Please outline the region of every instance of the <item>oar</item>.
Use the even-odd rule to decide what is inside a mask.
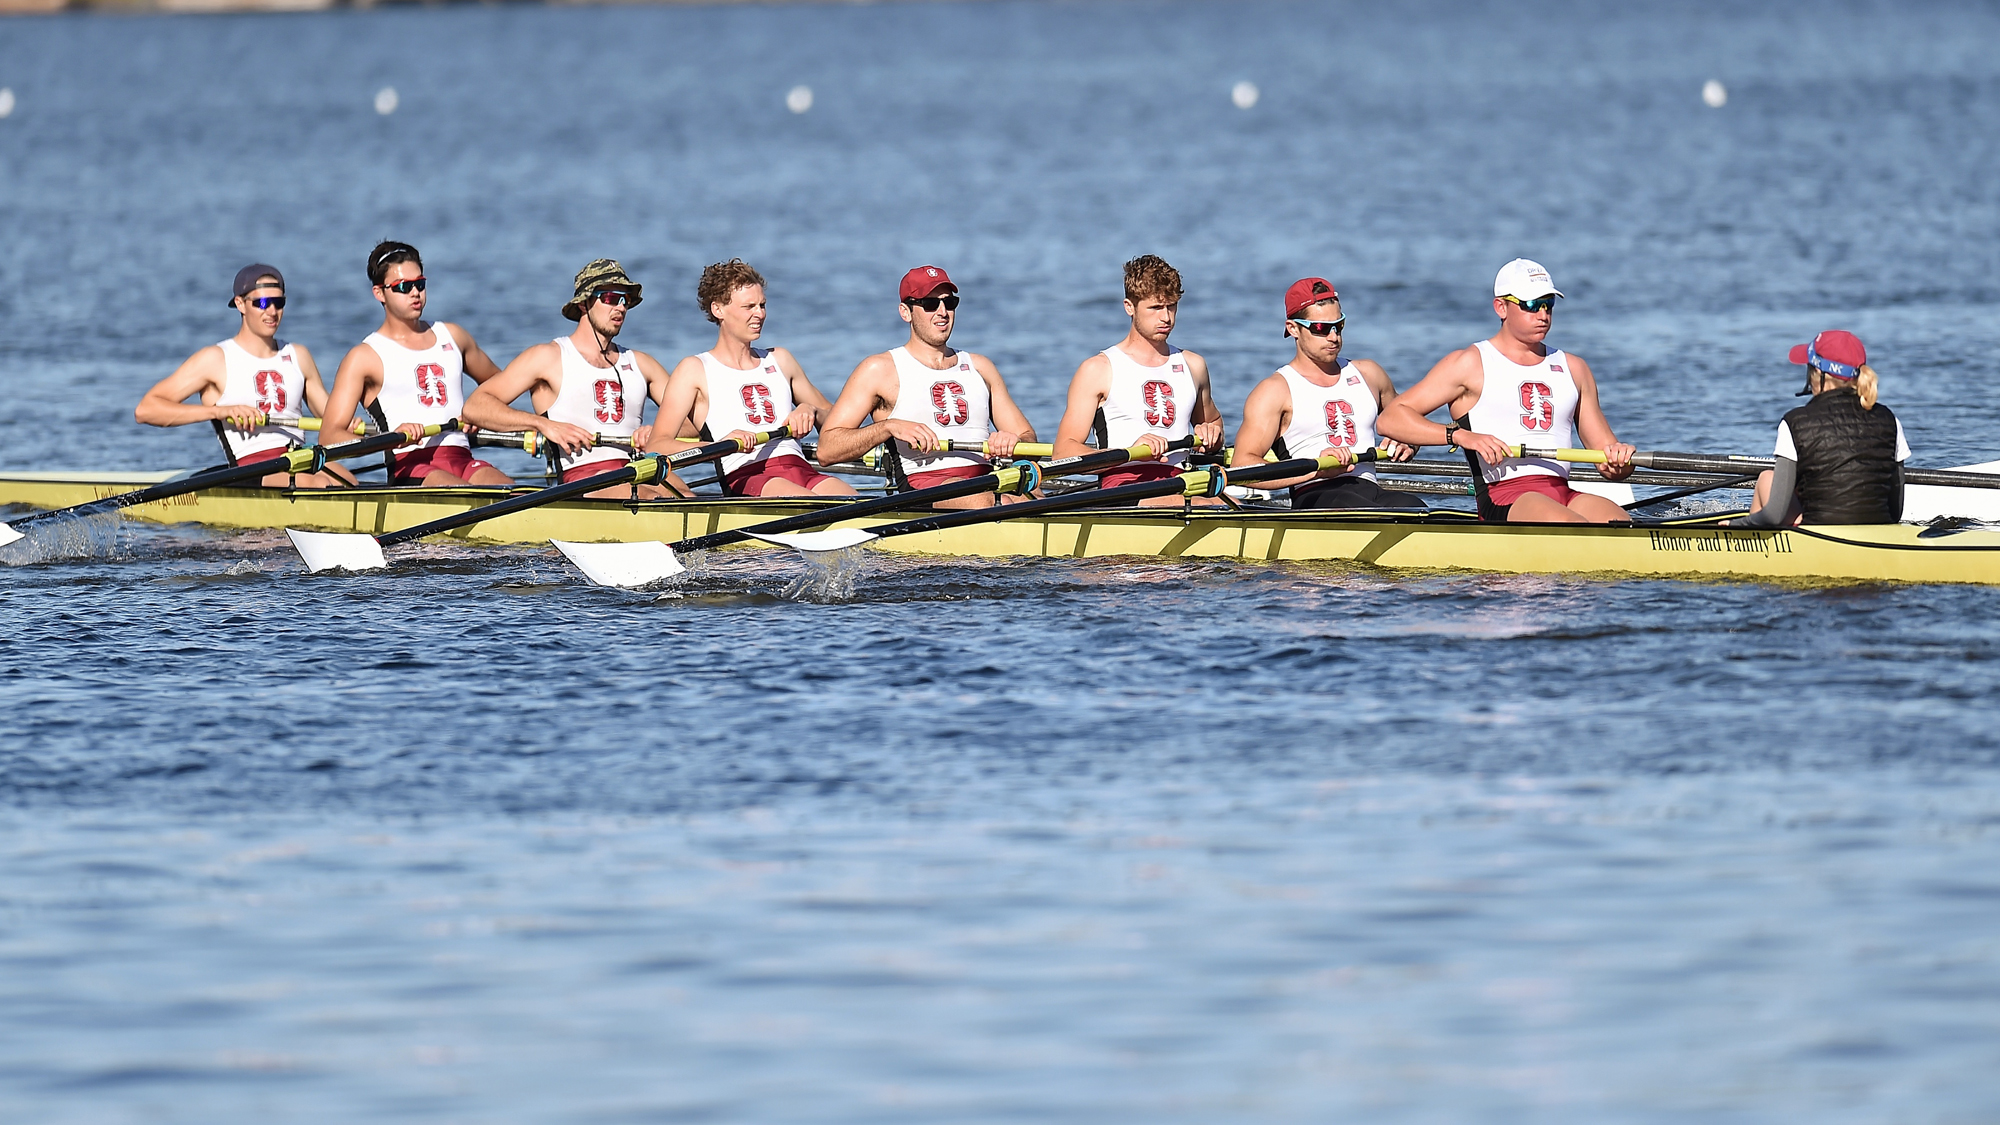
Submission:
[[[545,439],[536,431],[490,431],[480,430],[470,435],[470,444],[475,447],[493,447],[525,450],[531,456],[539,452]],[[628,439],[593,434],[590,448],[613,448],[632,453],[638,452]]]
[[[1009,455],[1017,459],[1049,458],[1053,456],[1053,445],[1046,443],[1018,442]],[[939,451],[963,453],[973,453],[991,456],[993,452],[985,442],[946,441],[939,446]],[[877,446],[863,454],[853,463],[879,469],[886,458],[885,447]]]
[[[885,511],[908,510],[951,498],[988,492],[1025,494],[1034,491],[1044,478],[1103,470],[1131,461],[1151,458],[1148,446],[1111,449],[1036,465],[1025,460],[981,475],[928,488],[863,500],[840,502],[818,511],[772,520],[745,528],[683,540],[671,545],[656,541],[587,544],[553,540],[554,545],[593,581],[603,586],[639,587],[681,573],[686,569],[675,553],[715,548],[756,536],[801,531]],[[1192,437],[1170,444],[1169,451],[1192,447]]]
[[[0,546],[24,538],[16,528],[59,518],[89,517],[184,494],[257,479],[277,473],[296,475],[319,471],[328,462],[370,455],[399,447],[409,440],[400,432],[390,432],[336,447],[315,446],[292,450],[275,459],[208,470],[146,488],[65,508],[30,515],[11,526],[0,522]],[[427,436],[458,428],[457,421],[425,427]]]
[[[286,532],[311,573],[338,567],[354,571],[385,568],[387,563],[381,549],[622,484],[643,484],[664,478],[671,469],[716,459],[744,450],[738,439],[727,439],[671,454],[646,454],[613,471],[515,496],[426,523],[381,535],[305,532],[287,527]],[[753,435],[751,448],[789,435],[789,428],[782,426],[773,431]]]
[[[1089,489],[1002,506],[934,514],[871,529],[845,528],[796,534],[770,534],[744,529],[757,539],[811,553],[842,550],[883,538],[1031,516],[1095,505],[1121,504],[1166,495],[1217,496],[1229,485],[1301,475],[1344,467],[1337,457],[1295,459],[1229,470],[1218,467],[1197,469],[1171,477],[1108,488]],[[1355,462],[1376,461],[1378,451],[1372,448],[1356,454]]]

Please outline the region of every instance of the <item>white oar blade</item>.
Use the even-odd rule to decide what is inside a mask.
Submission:
[[[1627,507],[1636,503],[1636,496],[1631,485],[1620,482],[1583,481],[1573,479],[1568,482],[1571,490],[1601,496],[1622,507]]]
[[[353,571],[362,571],[386,568],[387,564],[379,542],[371,535],[344,533],[314,533],[287,528],[286,533],[311,573],[317,573],[335,568]]]
[[[656,541],[590,544],[551,540],[554,545],[593,582],[600,585],[624,588],[637,588],[685,573],[686,568],[667,544]]]
[[[0,546],[5,546],[23,539],[24,535],[5,523],[0,523]]]
[[[847,528],[811,532],[764,534],[745,531],[751,538],[809,553],[833,552],[859,546],[880,537],[862,529]]]

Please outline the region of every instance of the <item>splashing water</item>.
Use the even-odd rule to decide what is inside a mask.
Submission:
[[[17,529],[23,531],[23,539],[0,549],[0,564],[15,566],[67,559],[113,557],[119,552],[120,519],[115,513],[86,517],[52,519]]]
[[[799,552],[806,564],[806,571],[787,585],[783,595],[788,599],[822,603],[844,601],[851,598],[858,582],[865,570],[864,551],[858,546],[835,551],[821,552]]]

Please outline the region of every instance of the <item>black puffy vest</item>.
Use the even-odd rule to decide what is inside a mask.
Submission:
[[[1854,387],[1837,386],[1815,395],[1807,405],[1794,409],[1784,416],[1798,454],[1797,492],[1807,524],[1892,524],[1900,519],[1902,504],[1896,461],[1897,420],[1890,410],[1879,403],[1872,409],[1863,409]]]

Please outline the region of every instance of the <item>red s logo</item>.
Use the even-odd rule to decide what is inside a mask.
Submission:
[[[1144,406],[1144,416],[1148,425],[1158,429],[1165,429],[1173,426],[1177,417],[1177,410],[1172,386],[1169,382],[1154,380],[1145,382],[1142,388],[1142,399]]]
[[[285,414],[288,403],[288,399],[282,374],[274,370],[259,370],[254,377],[254,385],[257,396],[258,409],[266,414]]]
[[[415,376],[420,404],[429,407],[444,407],[450,403],[448,384],[442,366],[438,364],[419,364],[415,370]]]
[[[969,402],[962,384],[956,381],[941,381],[933,384],[930,392],[937,424],[944,426],[961,426],[968,422],[970,413]]]
[[[1324,413],[1329,435],[1329,444],[1335,447],[1352,447],[1358,443],[1358,430],[1354,418],[1352,404],[1343,399],[1333,399],[1325,403]]]
[[[741,394],[747,422],[752,425],[762,426],[774,424],[778,417],[774,399],[768,386],[760,383],[742,384]]]
[[[1525,430],[1538,430],[1546,432],[1552,430],[1554,398],[1552,391],[1548,384],[1539,382],[1523,382],[1519,388],[1520,403],[1522,410],[1520,422]]]
[[[600,423],[611,424],[621,422],[625,413],[625,403],[621,381],[617,379],[598,379],[594,385],[595,417]]]

